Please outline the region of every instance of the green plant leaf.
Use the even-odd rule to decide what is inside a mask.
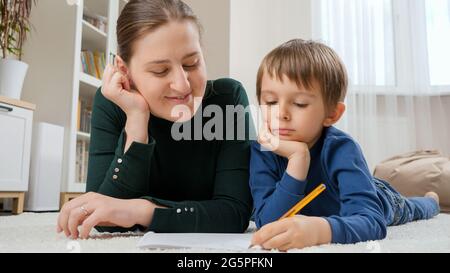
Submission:
[[[31,10],[32,6],[37,4],[35,0],[19,0],[15,1],[7,0],[0,0],[0,49],[3,58],[5,58],[4,53],[9,52],[7,53],[17,55],[20,59],[22,52],[22,48],[29,32],[31,24],[29,18],[31,14]],[[5,30],[8,25],[8,31]],[[8,12],[8,16],[4,16],[7,14]]]

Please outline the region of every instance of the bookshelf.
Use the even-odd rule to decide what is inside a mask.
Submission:
[[[69,5],[67,1],[39,0],[31,16],[31,22],[36,31],[31,35],[27,44],[24,49],[25,54],[23,60],[30,65],[26,82],[24,86],[22,98],[38,105],[35,117],[35,122],[44,121],[63,126],[65,130],[64,138],[63,175],[61,183],[61,200],[68,200],[67,196],[75,197],[77,193],[84,193],[86,188],[87,159],[87,149],[90,139],[90,113],[95,92],[101,85],[101,75],[110,53],[117,54],[116,33],[116,21],[127,0],[79,0],[77,5]],[[79,145],[84,142],[83,148]],[[86,165],[80,167],[81,163]]]

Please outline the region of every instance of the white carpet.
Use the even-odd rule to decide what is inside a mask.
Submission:
[[[57,213],[25,213],[18,216],[0,216],[0,252],[153,252],[224,252],[204,249],[140,250],[136,246],[141,234],[109,234],[91,233],[93,238],[86,240],[79,240],[75,241],[67,239],[61,234],[56,234],[55,227]],[[401,226],[389,227],[387,238],[383,240],[347,245],[326,245],[291,251],[292,252],[450,252],[450,214],[441,214],[429,220],[410,223]],[[253,225],[249,231],[255,230]]]

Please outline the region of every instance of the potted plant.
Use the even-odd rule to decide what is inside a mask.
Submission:
[[[23,84],[26,74],[28,68],[27,64],[21,61],[23,52],[22,49],[31,25],[29,20],[32,6],[36,4],[36,0],[0,0],[0,47],[1,51],[0,66],[0,95],[7,96],[16,99],[20,99]]]

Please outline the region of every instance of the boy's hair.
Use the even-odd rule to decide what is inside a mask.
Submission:
[[[278,80],[282,80],[284,74],[290,80],[296,83],[299,88],[302,87],[311,90],[315,80],[319,85],[322,96],[323,96],[325,108],[329,110],[336,106],[338,102],[344,101],[348,83],[347,73],[344,64],[334,50],[327,46],[321,43],[312,41],[307,41],[300,39],[293,39],[279,46],[270,52],[263,60],[260,66],[257,76],[257,85],[256,89],[258,102],[260,102],[262,78],[264,73],[268,73],[269,76]]]

